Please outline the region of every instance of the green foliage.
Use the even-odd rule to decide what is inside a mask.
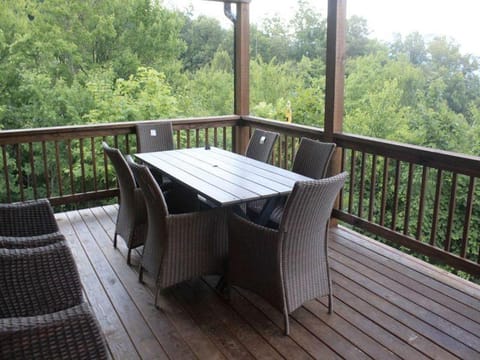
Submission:
[[[232,36],[225,30],[221,28],[220,24],[217,20],[203,16],[201,16],[196,19],[191,19],[186,16],[185,25],[182,29],[181,36],[187,46],[186,50],[181,56],[182,62],[186,70],[194,71],[208,65],[212,60],[217,51],[225,51],[229,52],[229,57],[232,57],[232,42],[227,40]]]
[[[87,87],[94,101],[94,105],[88,114],[84,115],[86,120],[93,123],[102,122],[132,121],[140,119],[151,119],[162,118],[174,116],[178,113],[177,100],[171,93],[171,89],[165,78],[165,75],[151,68],[139,67],[136,75],[132,75],[126,80],[120,78],[115,81],[113,88],[110,86],[112,78],[101,73],[99,78],[93,79],[87,83]]]
[[[233,111],[233,76],[230,57],[225,51],[218,51],[215,55],[211,63],[204,67],[193,73],[188,73],[189,78],[183,91],[183,95],[180,100],[182,112],[183,116],[206,116],[231,114]]]

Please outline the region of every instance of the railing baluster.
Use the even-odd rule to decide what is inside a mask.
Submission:
[[[199,129],[195,129],[195,146],[197,147],[201,146],[199,144]]]
[[[409,167],[407,185],[407,190],[405,204],[404,228],[403,233],[408,236],[409,230],[408,232],[409,226],[410,216],[411,204],[412,188],[414,173],[414,165],[413,163],[409,163]]]
[[[205,147],[208,143],[210,145],[209,133],[208,128],[205,128],[204,131],[204,145]]]
[[[340,163],[341,171],[342,173],[345,169],[345,165],[346,159],[345,160],[346,154],[346,152],[344,148],[340,148],[341,153],[340,156]],[[339,193],[339,209],[342,210],[343,210],[344,204],[344,189],[343,186]],[[347,179],[347,183],[349,183],[349,179]],[[337,151],[339,150],[337,147]]]
[[[365,192],[365,165],[366,157],[365,152],[361,152],[361,159],[360,180],[360,190],[358,202],[358,215],[361,219],[363,215],[363,204]]]
[[[109,186],[109,180],[108,163],[108,159],[107,155],[104,150],[103,152],[104,168],[105,180],[105,184],[107,191],[110,187]],[[114,138],[114,147],[118,149],[118,140],[116,136]],[[106,138],[104,135],[103,140],[104,141],[106,142]]]
[[[292,136],[291,139],[290,157],[290,164],[288,168],[290,170],[292,169],[294,157],[295,149],[295,145],[296,141],[295,137]]]
[[[6,149],[6,145],[2,145],[2,146],[3,166],[4,170],[5,188],[7,197],[7,201],[10,203],[12,201],[11,196],[10,184],[8,168],[7,154]]]
[[[125,148],[126,154],[130,154],[130,141],[129,134],[125,134]]]
[[[91,150],[92,164],[93,178],[94,182],[93,187],[94,185],[94,191],[98,191],[97,173],[96,162],[95,142],[94,136],[90,138],[91,146]]]
[[[23,173],[22,169],[21,152],[21,144],[18,144],[14,147],[16,147],[16,164],[18,175],[18,183],[20,195],[20,200],[23,201],[25,200],[24,194]]]
[[[281,137],[280,137],[277,142],[277,157],[276,166],[281,167],[281,148],[282,144]]]
[[[33,192],[34,198],[37,199],[38,197],[37,180],[35,168],[34,153],[33,147],[33,143],[29,141],[29,155],[31,172],[31,176]]]
[[[55,152],[56,166],[57,174],[58,190],[59,196],[63,196],[63,183],[61,173],[61,167],[60,156],[59,145],[58,141],[56,141],[54,142],[55,146]]]
[[[389,158],[384,156],[383,177],[382,191],[381,202],[380,224],[383,227],[385,223],[385,218],[387,199],[388,182]]]
[[[282,138],[284,139],[283,156],[283,168],[286,169],[287,169],[288,165],[288,138],[286,135]]]
[[[73,167],[73,160],[71,148],[71,140],[69,139],[68,138],[67,143],[68,158],[69,166],[69,172],[70,180],[71,194],[73,195],[75,192],[74,184]]]
[[[47,198],[51,198],[50,176],[49,175],[47,150],[46,143],[45,141],[42,141],[42,150],[43,158],[44,172],[46,188],[46,194]]]
[[[216,126],[214,129],[214,147],[218,147],[218,129]]]
[[[461,248],[460,257],[466,258],[467,254],[469,234],[471,219],[472,215],[475,185],[475,177],[470,177],[468,194],[466,206],[465,216],[463,228],[463,232]]]
[[[396,160],[395,172],[394,193],[394,199],[392,212],[392,216],[391,229],[395,230],[396,228],[398,212],[399,195],[400,179],[401,168],[401,164],[399,160]]]
[[[430,237],[430,243],[432,246],[436,246],[436,241],[438,225],[438,219],[440,207],[440,202],[442,190],[443,174],[442,170],[440,168],[437,172],[436,189],[434,204],[432,223],[432,225]]]
[[[81,171],[81,186],[82,192],[86,193],[86,184],[85,169],[84,146],[84,140],[85,139],[81,138],[79,140],[80,153]]]
[[[227,128],[225,127],[223,127],[223,149],[227,149]],[[233,132],[233,127],[231,128],[232,130]]]
[[[186,129],[187,141],[187,148],[190,148],[191,147],[190,138],[190,130],[188,129]]]
[[[352,149],[351,153],[351,157],[350,162],[351,160],[350,167],[350,183],[349,194],[348,211],[350,214],[353,213],[353,206],[354,194],[356,171],[355,167],[356,157],[356,151]]]
[[[291,168],[293,167],[293,163],[294,163],[297,151],[299,146],[300,138],[296,137],[292,137],[293,141],[292,142],[292,155],[291,153],[292,159],[292,164]]]
[[[428,176],[428,168],[424,166],[422,170],[422,175],[420,195],[419,202],[419,208],[417,224],[416,239],[420,241],[421,241],[422,237],[423,221],[425,209],[425,204],[426,192]]]
[[[377,179],[376,169],[377,161],[377,156],[375,153],[372,157],[371,176],[371,185],[370,189],[369,206],[369,211],[368,220],[371,221],[373,220],[374,211],[375,207],[376,183]]]
[[[181,141],[180,130],[177,130],[176,133],[176,148],[179,149],[181,148]]]
[[[457,184],[458,176],[455,172],[452,175],[452,182],[450,195],[449,208],[447,227],[444,249],[447,251],[451,251],[452,232],[456,202],[456,198]]]

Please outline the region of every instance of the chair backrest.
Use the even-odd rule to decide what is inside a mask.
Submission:
[[[111,147],[105,142],[103,142],[102,145],[105,152],[112,163],[115,169],[117,175],[117,179],[119,184],[120,196],[120,201],[128,201],[133,195],[133,191],[136,187],[136,184],[134,176],[124,157],[119,149]]]
[[[135,163],[131,157],[127,155],[126,162],[132,171],[137,182],[144,194],[148,214],[156,214],[156,216],[166,217],[169,213],[167,204],[163,195],[163,193],[159,185],[153,176],[150,170],[147,166]]]
[[[56,312],[80,304],[83,300],[82,287],[76,264],[70,249],[64,240],[53,244],[41,247],[17,249],[0,249],[0,272],[2,276],[2,290],[0,296],[0,318],[23,316],[32,316]]]
[[[324,241],[326,228],[330,217],[335,200],[337,196],[344,184],[348,176],[346,171],[335,176],[317,180],[296,182],[292,191],[287,200],[279,228],[280,232],[287,233],[287,240],[283,245],[289,247],[288,240],[290,240],[292,246],[302,246],[301,243],[305,243],[309,241]]]
[[[0,236],[12,236],[17,237],[41,235],[54,233],[59,231],[58,225],[55,218],[53,209],[50,204],[49,200],[45,199],[39,199],[10,204],[0,204]]]
[[[274,144],[279,135],[278,133],[255,129],[255,130],[251,137],[246,151],[245,156],[264,162],[268,161],[272,152]]]
[[[167,235],[166,226],[166,219],[169,214],[168,207],[160,187],[151,173],[148,167],[134,163],[131,157],[127,157],[128,164],[131,168],[138,183],[143,192],[147,209],[147,216],[148,220],[147,233],[142,256],[142,266],[156,279],[158,275],[159,266],[164,250],[164,245]]]
[[[292,171],[302,175],[316,179],[320,179],[326,176],[329,164],[336,147],[336,143],[327,143],[305,138],[301,138],[300,144],[293,163]]]
[[[151,152],[171,150],[174,150],[173,127],[171,121],[161,121],[154,123],[136,124],[137,146],[137,152]]]

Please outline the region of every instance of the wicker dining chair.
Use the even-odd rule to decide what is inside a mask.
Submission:
[[[103,142],[103,149],[112,163],[116,171],[120,194],[119,199],[119,205],[114,236],[114,246],[116,249],[118,234],[122,237],[126,243],[128,249],[127,260],[127,264],[131,265],[131,250],[144,244],[146,234],[147,220],[145,202],[143,193],[136,183],[134,176],[123,155],[118,149],[114,148]]]
[[[229,223],[229,260],[227,282],[229,286],[236,285],[253,291],[261,296],[284,314],[285,334],[289,335],[289,320],[288,315],[307,301],[317,297],[328,295],[329,303],[329,313],[333,312],[331,281],[328,260],[328,231],[329,221],[334,202],[347,177],[347,172],[332,177],[318,180],[297,182],[286,203],[279,229],[273,229],[261,226],[236,214],[232,214]]]
[[[55,233],[59,233],[59,228],[55,218],[54,213],[49,201],[46,199],[33,200],[9,204],[0,204],[0,236],[13,237],[26,237]]]
[[[335,143],[322,142],[303,137],[302,137],[292,165],[292,171],[299,174],[315,179],[320,179],[326,176],[331,159],[336,147]],[[255,220],[257,219],[266,203],[265,199],[251,202],[247,206],[247,213],[249,217]],[[284,204],[286,199],[281,199],[270,215],[270,222],[278,225],[282,216]]]
[[[226,263],[228,242],[227,235],[227,209],[221,208],[178,214],[170,213],[162,191],[147,167],[132,163],[131,166],[137,180],[145,195],[149,225],[140,265],[139,280],[143,282],[143,270],[147,271],[155,280],[155,306],[157,306],[159,291],[172,285],[206,274],[223,274]]]
[[[173,127],[171,121],[161,121],[153,123],[144,123],[136,125],[137,147],[137,151],[141,153],[146,152],[151,152],[171,150],[174,150]]]
[[[262,162],[267,162],[270,157],[275,143],[279,135],[278,133],[257,129],[256,128],[251,137],[246,151],[245,156],[255,159]]]
[[[0,359],[18,360],[31,359],[41,359],[100,360],[108,358],[105,342],[98,323],[88,304],[84,302],[78,305],[57,312],[44,314],[35,316],[0,318]]]
[[[139,153],[148,152],[152,152],[174,150],[173,126],[171,121],[161,121],[153,123],[136,124],[137,146],[137,150]],[[177,185],[155,168],[149,166],[151,173],[160,185],[163,191],[167,191],[173,188]]]
[[[0,249],[0,318],[33,316],[60,311],[79,304],[83,301],[81,282],[73,256],[67,244],[63,241],[42,247],[19,249]]]

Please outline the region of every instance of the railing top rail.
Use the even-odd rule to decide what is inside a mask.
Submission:
[[[257,126],[263,129],[268,130],[279,131],[286,135],[297,136],[302,136],[316,138],[322,138],[324,133],[323,128],[297,124],[293,124],[281,121],[276,120],[272,120],[263,118],[251,116],[242,116],[242,122],[246,123],[251,126]]]
[[[338,146],[383,156],[420,165],[444,170],[476,177],[480,177],[480,157],[463,154],[413,145],[352,134],[343,133],[334,135],[334,141]]]
[[[62,126],[43,128],[4,130],[0,130],[0,145],[7,144],[23,143],[35,141],[52,140],[60,140],[70,138],[127,134],[135,132],[135,125],[139,123],[152,122],[163,120],[167,120],[172,121],[174,129],[203,128],[225,126],[235,126],[241,117],[234,115],[227,115],[225,116],[217,116],[196,118],[163,119],[128,122],[106,123],[69,126]]]

